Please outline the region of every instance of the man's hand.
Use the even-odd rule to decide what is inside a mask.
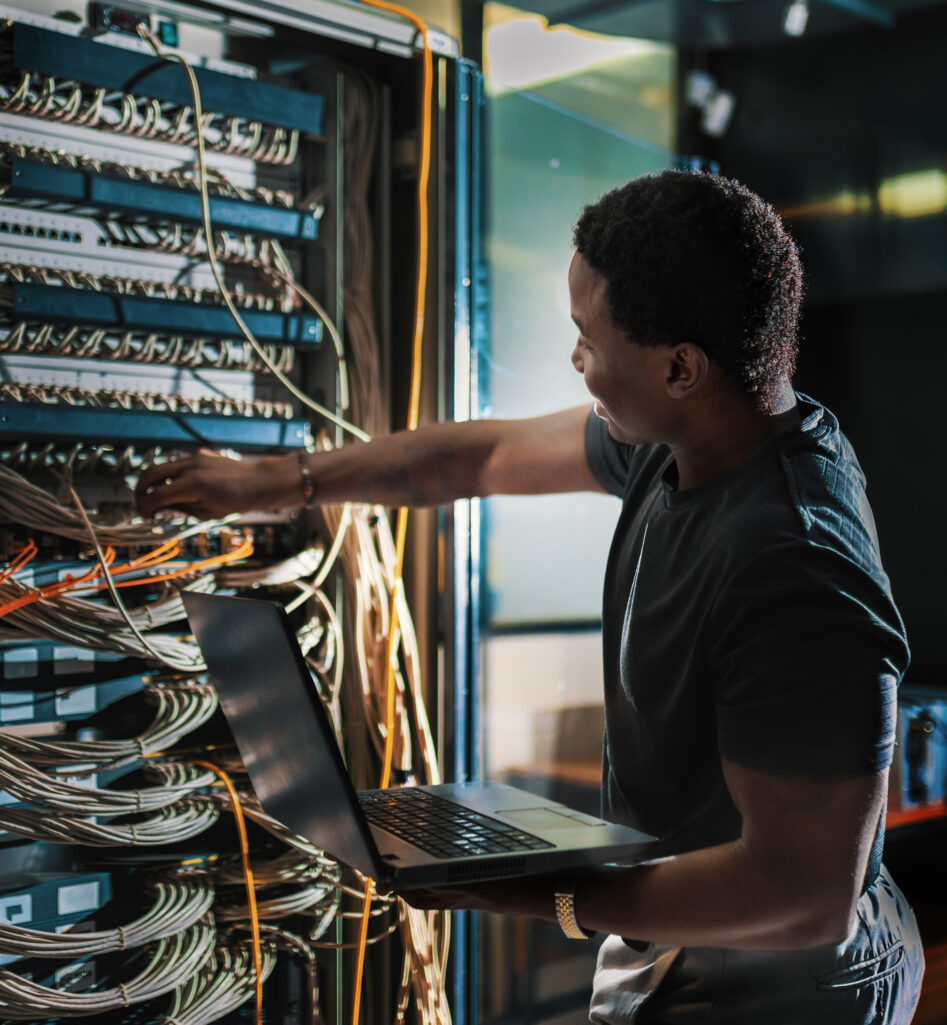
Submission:
[[[150,467],[141,474],[136,491],[138,510],[142,516],[149,517],[163,509],[172,509],[203,518],[219,518],[232,512],[244,512],[274,505],[268,497],[280,493],[279,482],[284,481],[284,489],[294,484],[301,494],[298,466],[283,458],[271,458],[245,462],[201,449],[195,455]]]
[[[524,879],[504,880],[493,880],[468,884],[460,888],[444,887],[399,891],[398,895],[412,907],[424,910],[473,910],[501,914],[525,915],[556,922],[554,903],[554,876],[541,876]]]

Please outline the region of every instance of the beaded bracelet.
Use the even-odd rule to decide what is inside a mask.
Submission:
[[[302,449],[298,454],[298,461],[304,506],[311,509],[315,503],[315,486],[307,460],[307,453]]]

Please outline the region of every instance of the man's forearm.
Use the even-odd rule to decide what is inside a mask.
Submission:
[[[321,452],[307,457],[314,488],[314,500],[320,504],[354,501],[391,506],[435,506],[483,494],[483,468],[498,440],[497,425],[491,421],[432,424],[412,432],[403,431],[365,443],[354,443],[330,452]],[[294,468],[298,478],[298,463]]]
[[[841,941],[849,930],[850,893],[846,889],[822,896],[807,889],[803,883],[791,884],[763,874],[748,855],[742,840],[693,852],[669,860],[630,869],[597,870],[580,877],[576,890],[575,905],[577,919],[583,928],[676,946],[695,946],[753,950],[792,950]],[[552,887],[546,879],[525,884],[520,913],[554,920]]]
[[[850,926],[848,894],[835,892],[823,899],[800,884],[788,887],[761,873],[748,855],[741,840],[647,865],[623,869],[599,869],[579,876],[575,892],[575,916],[583,928],[636,940],[671,945],[753,950],[793,950],[842,941]],[[555,921],[554,895],[557,884],[548,877],[483,884],[483,900],[477,900],[475,884],[453,907],[474,907],[502,914],[515,914]],[[445,906],[437,890],[426,891],[417,906]]]

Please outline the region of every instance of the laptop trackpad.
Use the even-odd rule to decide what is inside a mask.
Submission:
[[[575,827],[576,823],[574,817],[548,808],[534,808],[530,809],[502,810],[495,813],[500,817],[510,820],[527,830],[537,830]]]

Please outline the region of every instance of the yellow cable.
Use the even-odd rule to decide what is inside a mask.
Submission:
[[[237,793],[227,773],[213,763],[196,760],[195,765],[206,768],[214,772],[225,786],[231,805],[239,836],[242,864],[250,916],[253,963],[255,975],[255,1017],[256,1025],[262,1025],[262,1004],[263,994],[261,937],[254,881],[249,859],[249,846],[244,817]]]
[[[363,0],[367,5],[399,16],[412,23],[419,33],[423,44],[423,65],[420,146],[418,176],[418,253],[415,295],[415,310],[407,430],[414,430],[418,427],[428,259],[428,185],[430,169],[431,132],[431,113],[433,90],[433,60],[426,23],[412,11],[386,0]],[[386,667],[386,728],[384,758],[380,786],[383,790],[389,786],[393,758],[394,742],[395,654],[399,627],[396,599],[401,584],[408,513],[407,507],[400,507],[397,515],[395,561]],[[351,1025],[358,1025],[361,990],[368,931],[368,911],[371,901],[373,880],[366,879],[358,947]]]

